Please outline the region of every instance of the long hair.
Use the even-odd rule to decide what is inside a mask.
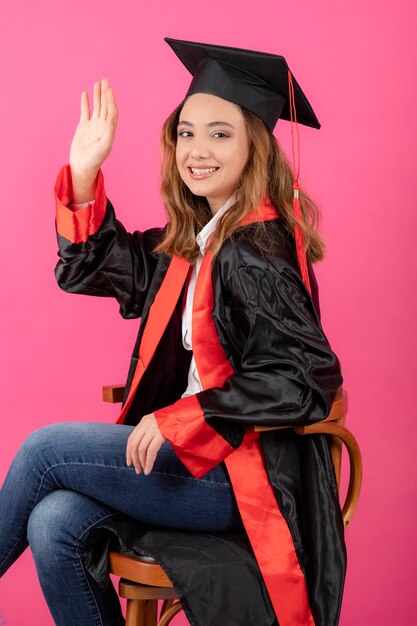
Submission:
[[[250,211],[256,208],[266,195],[277,210],[280,220],[288,236],[294,241],[294,223],[298,223],[302,231],[307,258],[311,263],[323,259],[325,244],[317,231],[320,218],[320,213],[318,207],[306,192],[300,188],[299,193],[301,210],[303,218],[301,224],[295,217],[292,206],[293,192],[293,172],[287,157],[273,134],[259,117],[240,105],[236,105],[244,117],[250,145],[248,158],[237,184],[239,191],[237,200],[219,219],[209,250],[215,257],[224,241],[239,229],[244,230],[239,222]],[[205,197],[194,195],[182,180],[176,162],[177,127],[181,111],[185,103],[185,98],[165,121],[160,135],[161,157],[161,194],[168,221],[164,239],[153,251],[183,257],[192,264],[198,259],[199,251],[196,236],[212,217],[210,207]],[[264,221],[254,222],[253,242],[265,253],[272,251],[274,242],[268,234]]]

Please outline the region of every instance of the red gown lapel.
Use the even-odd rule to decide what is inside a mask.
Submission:
[[[191,264],[183,258],[173,256],[161,286],[149,310],[148,318],[141,341],[139,350],[138,361],[128,396],[121,412],[117,419],[116,423],[123,423],[141,379],[153,356],[160,340],[165,330],[172,315],[184,284]]]

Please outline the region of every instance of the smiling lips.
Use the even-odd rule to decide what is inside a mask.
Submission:
[[[194,179],[202,179],[207,178],[213,175],[219,168],[219,167],[198,168],[196,167],[188,167],[187,169],[189,170],[190,176]]]

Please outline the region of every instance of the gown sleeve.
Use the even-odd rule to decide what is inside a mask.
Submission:
[[[233,343],[237,344],[239,335],[243,349],[233,357],[234,373],[227,377],[222,386],[210,388],[181,399],[169,406],[156,410],[155,414],[162,435],[171,442],[177,454],[192,473],[198,477],[213,467],[240,445],[246,430],[254,425],[289,426],[306,425],[322,420],[328,416],[337,390],[343,381],[338,358],[332,350],[322,328],[310,296],[297,272],[289,266],[279,268],[273,265],[261,266],[243,266],[231,274],[222,297],[231,304],[225,307],[225,327]]]
[[[106,196],[102,171],[99,171],[95,199],[83,207],[72,211],[72,183],[70,167],[68,163],[60,169],[55,185],[56,217],[56,228],[59,251],[59,260],[55,269],[55,275],[59,286],[66,292],[115,298],[120,305],[120,314],[125,318],[135,318],[140,317],[159,256],[153,252],[153,248],[163,239],[163,228],[156,228],[128,233],[122,224],[116,218],[113,206]]]

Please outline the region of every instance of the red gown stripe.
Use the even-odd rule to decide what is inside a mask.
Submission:
[[[104,187],[104,178],[101,170],[99,170],[97,184],[95,201],[94,204],[89,203],[88,206],[74,211],[67,206],[73,199],[71,171],[70,165],[68,164],[61,168],[56,181],[54,190],[56,203],[56,223],[57,233],[72,243],[79,243],[87,241],[89,236],[93,235],[100,227],[105,216],[107,200]]]
[[[314,626],[314,621],[310,609],[305,578],[300,566],[288,526],[278,507],[274,492],[267,475],[262,451],[259,440],[259,433],[247,432],[240,447],[227,457],[225,461],[241,516],[271,600],[276,615],[281,626]],[[248,481],[248,468],[250,468],[250,477]]]

